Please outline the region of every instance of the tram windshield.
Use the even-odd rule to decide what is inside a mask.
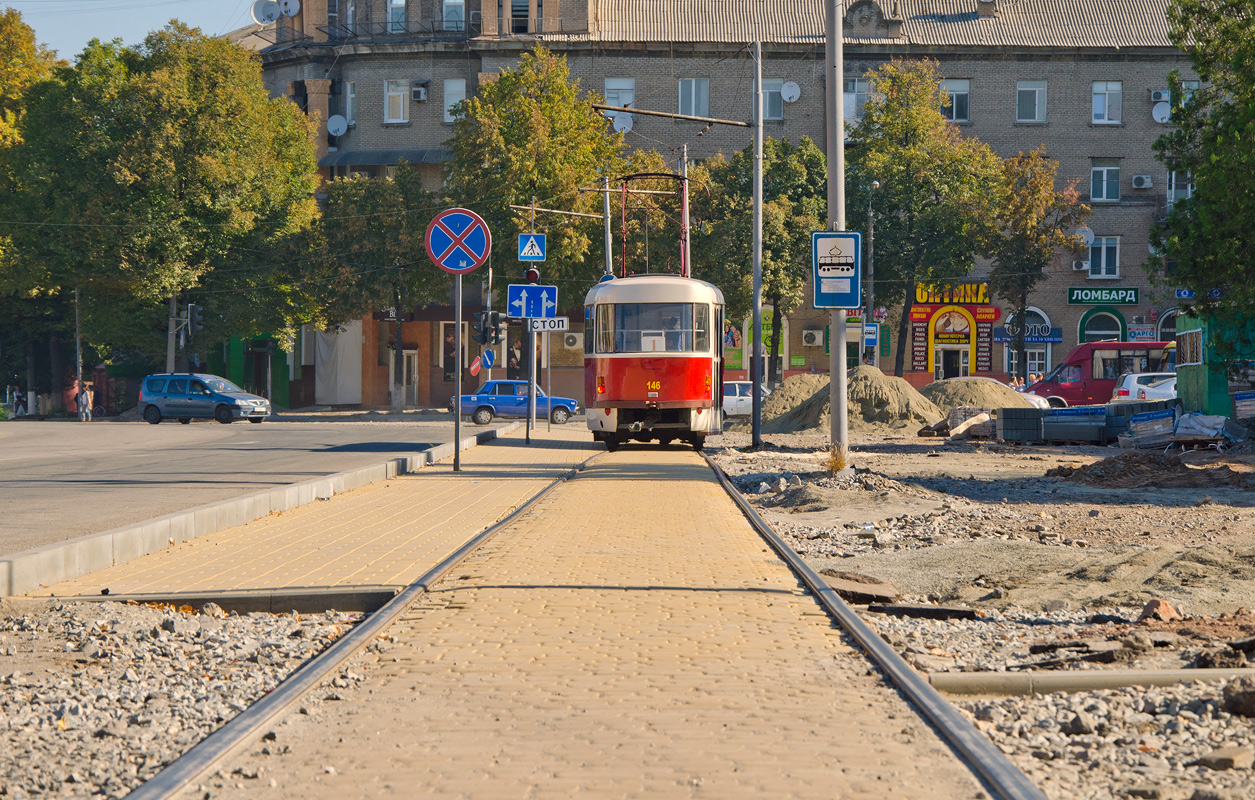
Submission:
[[[596,308],[596,353],[685,352],[710,352],[710,307],[704,304],[682,303],[599,304]]]

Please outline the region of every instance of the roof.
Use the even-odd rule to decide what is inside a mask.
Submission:
[[[848,45],[1008,48],[1097,48],[1172,47],[1166,17],[1167,0],[996,0],[997,16],[981,17],[975,0],[862,0],[851,3],[843,38]],[[824,44],[826,0],[589,0],[595,4],[599,30],[590,33],[545,35],[543,39],[612,42],[678,43],[682,42],[743,43],[759,40],[771,44]]]
[[[395,165],[403,161],[409,164],[434,164],[452,161],[452,154],[448,148],[438,147],[436,148],[392,150],[346,150],[330,152],[319,160],[318,167],[376,165]]]

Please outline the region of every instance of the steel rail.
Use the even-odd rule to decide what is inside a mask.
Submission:
[[[837,594],[756,512],[709,455],[702,454],[726,491],[758,532],[791,567],[821,604],[856,641],[907,697],[938,730],[942,737],[961,757],[999,800],[1047,800],[1046,795],[991,742],[854,612]]]
[[[261,729],[336,671],[350,658],[369,644],[436,583],[468,556],[536,505],[558,487],[603,455],[604,451],[595,454],[565,473],[507,516],[473,537],[325,650],[299,667],[274,689],[166,766],[155,776],[126,795],[126,800],[175,800],[195,780],[259,735]]]

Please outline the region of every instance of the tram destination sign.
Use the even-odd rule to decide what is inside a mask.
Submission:
[[[1067,301],[1068,305],[1140,305],[1139,289],[1135,287],[1127,288],[1069,287]]]

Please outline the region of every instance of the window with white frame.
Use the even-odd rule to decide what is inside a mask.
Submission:
[[[355,82],[351,81],[347,81],[344,85],[344,103],[343,111],[346,122],[350,125],[355,124]]]
[[[345,0],[344,23],[345,28],[352,34],[356,20],[356,0]]]
[[[1025,349],[1028,366],[1027,372],[1041,374],[1048,369],[1050,344],[1039,342],[1026,342]],[[1025,332],[1026,338],[1040,338],[1043,333],[1049,334],[1051,324],[1040,311],[1031,308],[1026,310],[1025,319],[1028,327]],[[1006,371],[1013,376],[1017,374],[1018,357],[1013,341],[1005,344],[1005,354]],[[1004,324],[1009,334],[1016,324],[1016,317],[1012,313]]]
[[[709,86],[709,79],[703,78],[686,78],[680,80],[678,86],[678,113],[683,115],[696,116],[708,116]]]
[[[1048,368],[1047,350],[1045,345],[1025,345],[1026,360],[1028,364],[1027,374],[1044,374]],[[1010,375],[1018,375],[1018,354],[1012,344],[1006,344],[1006,372]]]
[[[1090,261],[1089,278],[1119,278],[1119,236],[1110,237],[1095,237],[1094,241],[1090,248]]]
[[[444,122],[449,123],[454,122],[455,106],[466,99],[466,79],[446,79],[444,83]]]
[[[943,117],[949,121],[964,122],[969,121],[970,79],[947,79],[941,81],[941,88],[947,93],[949,102],[940,109]]]
[[[869,80],[861,78],[846,78],[843,96],[843,104],[844,116],[847,124],[855,120],[861,119],[863,115],[863,107],[870,95],[871,89]]]
[[[1171,341],[1175,339],[1177,323],[1179,312],[1177,309],[1172,309],[1163,313],[1158,320],[1157,331],[1157,341]]]
[[[762,80],[763,103],[763,120],[784,120],[782,91],[784,79],[780,78],[771,78]]]
[[[1124,330],[1119,319],[1110,313],[1101,312],[1091,316],[1085,323],[1082,333],[1082,342],[1113,341],[1120,341],[1124,334]]]
[[[1094,81],[1092,85],[1092,123],[1097,124],[1119,124],[1122,119],[1122,81]]]
[[[465,0],[443,0],[443,29],[449,31],[461,31],[465,29]]]
[[[1047,81],[1018,81],[1016,99],[1016,122],[1025,123],[1045,123],[1046,117]]]
[[[388,0],[387,19],[389,33],[403,33],[406,29],[406,0]]]
[[[1168,207],[1174,205],[1177,201],[1189,198],[1192,193],[1192,177],[1188,171],[1170,171],[1168,174],[1166,192]]]
[[[629,107],[634,103],[635,95],[635,78],[606,78],[604,82],[604,97],[607,105],[625,107]],[[611,112],[612,119],[620,113],[625,112]],[[631,115],[627,114],[627,118],[631,119]]]
[[[408,122],[410,91],[409,81],[397,80],[387,80],[385,84],[384,123],[399,123]]]
[[[1120,200],[1120,159],[1105,159],[1093,158],[1091,162],[1091,202],[1115,202]]]

